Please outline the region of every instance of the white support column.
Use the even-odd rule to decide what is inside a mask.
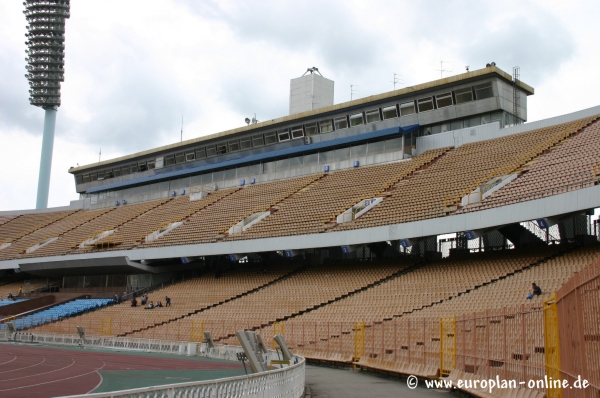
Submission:
[[[36,204],[36,209],[44,209],[48,207],[49,186],[50,182],[53,148],[55,128],[57,108],[53,107],[51,108],[45,108],[45,114],[43,136],[38,183],[37,197]]]

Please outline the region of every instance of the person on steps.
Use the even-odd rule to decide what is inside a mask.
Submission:
[[[533,299],[534,296],[540,296],[542,295],[542,291],[540,287],[534,282],[533,284],[532,282],[532,291],[527,297],[527,299]]]

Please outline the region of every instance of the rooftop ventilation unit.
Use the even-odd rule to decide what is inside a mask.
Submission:
[[[316,66],[308,69],[300,78],[291,79],[290,84],[290,94],[289,111],[290,115],[313,110],[334,105],[334,81],[328,79],[322,76]]]

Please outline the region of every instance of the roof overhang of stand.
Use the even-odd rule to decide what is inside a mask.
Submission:
[[[228,168],[249,164],[274,160],[279,158],[318,151],[352,144],[356,144],[372,140],[406,134],[419,129],[419,124],[402,127],[393,127],[366,133],[324,141],[260,154],[252,155],[215,163],[179,170],[163,172],[157,169],[157,174],[120,182],[113,183],[91,188],[86,191],[88,194],[131,187],[141,185],[182,177]]]
[[[93,258],[81,256],[63,256],[58,258],[53,258],[49,261],[36,261],[20,264],[20,271],[43,277],[93,275],[124,274],[135,274],[158,273],[178,271],[192,268],[194,265],[186,264],[181,264],[170,266],[165,266],[153,267],[136,261],[132,261],[126,256],[99,257]]]

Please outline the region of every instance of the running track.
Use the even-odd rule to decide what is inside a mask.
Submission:
[[[102,383],[102,378],[98,372],[102,370],[172,370],[176,369],[197,370],[213,370],[238,369],[241,365],[233,363],[213,362],[199,360],[169,358],[119,353],[110,353],[87,350],[77,350],[42,347],[33,345],[29,346],[0,344],[0,398],[46,398],[89,393]]]

